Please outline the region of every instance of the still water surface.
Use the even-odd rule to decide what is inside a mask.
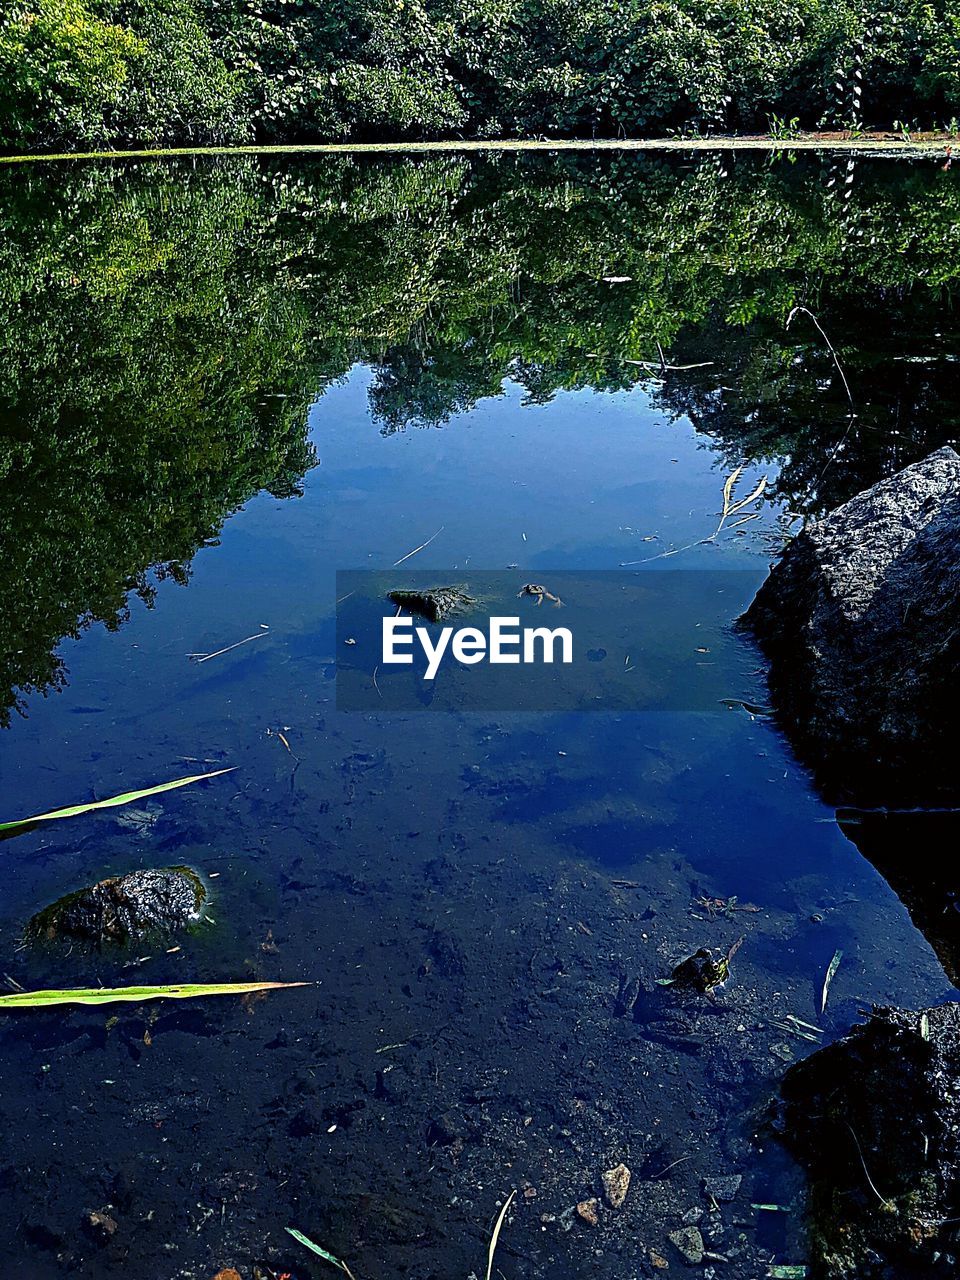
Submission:
[[[0,795],[5,819],[225,765],[237,772],[137,807],[41,827],[6,842],[0,970],[24,986],[265,978],[318,983],[252,1003],[92,1010],[3,1019],[0,1250],[8,1275],[210,1277],[220,1268],[313,1274],[282,1231],[295,1224],[368,1276],[462,1276],[482,1266],[490,1223],[508,1191],[526,1188],[502,1241],[507,1276],[644,1275],[655,1263],[709,1174],[743,1173],[743,1194],[724,1214],[728,1275],[758,1275],[759,1259],[805,1262],[802,1183],[764,1127],[783,1071],[813,1046],[769,1024],[789,1013],[840,1036],[871,1001],[911,1005],[951,998],[941,963],[884,880],[847,840],[769,720],[737,705],[694,711],[337,711],[336,571],[383,570],[435,535],[405,568],[549,583],[551,571],[736,569],[726,616],[704,602],[710,645],[691,628],[683,650],[633,653],[634,663],[707,662],[724,697],[764,706],[762,663],[732,627],[791,528],[956,435],[955,313],[960,182],[937,165],[857,161],[852,184],[828,159],[654,161],[606,156],[578,158],[153,162],[21,168],[0,173],[0,457],[3,623]],[[58,895],[116,872],[187,862],[212,879],[209,918],[194,934],[129,950],[24,949],[24,921]],[[698,945],[725,947],[746,936],[718,1005],[671,1001],[654,983]],[[595,1231],[562,1216],[621,1158],[635,1171],[630,1200]],[[738,465],[741,496],[769,478],[753,520],[713,540],[724,481]],[[620,981],[638,975],[652,998],[630,1016],[618,1016]],[[607,661],[621,663],[632,619],[611,615]],[[711,918],[694,901],[706,894],[759,908]],[[102,1208],[119,1224],[108,1240],[93,1238],[85,1217]],[[838,352],[854,404],[816,327],[795,305],[811,309]],[[821,1016],[822,975],[836,949],[845,955]],[[189,660],[262,631],[262,637],[205,664]],[[764,1216],[749,1204],[774,1201],[793,1212]]]

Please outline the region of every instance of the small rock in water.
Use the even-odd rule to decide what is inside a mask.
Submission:
[[[690,1265],[698,1265],[702,1262],[704,1254],[704,1243],[700,1232],[696,1227],[688,1226],[669,1233],[669,1238],[686,1262]]]
[[[589,1225],[594,1226],[598,1225],[599,1218],[598,1213],[599,1203],[597,1199],[592,1198],[579,1202],[576,1206],[576,1212],[579,1217]]]
[[[742,1181],[742,1175],[734,1175],[707,1177],[703,1182],[703,1192],[708,1199],[712,1199],[719,1203],[729,1202],[733,1201],[739,1191]]]
[[[631,1170],[622,1162],[616,1166],[606,1171],[602,1176],[605,1196],[611,1208],[618,1209],[623,1205],[627,1195],[631,1178]]]
[[[185,867],[135,871],[123,876],[112,877],[65,896],[35,916],[28,924],[27,936],[37,940],[53,940],[61,937],[80,938],[99,944],[110,941],[123,942],[155,932],[168,934],[198,920],[207,895],[202,881],[196,872]]]

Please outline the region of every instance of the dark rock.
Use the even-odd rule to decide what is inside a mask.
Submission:
[[[168,934],[197,921],[206,897],[206,890],[198,874],[188,868],[176,868],[136,871],[124,876],[110,878],[64,897],[34,917],[28,924],[27,936],[35,939],[80,938],[100,944],[107,941],[123,942],[154,932]]]
[[[733,1201],[739,1191],[742,1181],[742,1174],[707,1177],[703,1179],[703,1190],[706,1197],[720,1203]]]
[[[840,803],[901,805],[932,803],[934,797],[957,791],[952,746],[958,703],[956,675],[960,661],[960,457],[947,446],[867,490],[801,532],[786,548],[743,619],[771,660],[769,683],[775,710],[800,755],[815,767],[827,797]]]
[[[942,1260],[956,1248],[957,1216],[960,1203],[960,1005],[951,1004],[921,1012],[879,1008],[849,1035],[790,1068],[782,1085],[784,1138],[809,1173],[811,1249],[817,1274],[835,1280],[878,1280],[892,1275],[901,1280],[952,1274]]]

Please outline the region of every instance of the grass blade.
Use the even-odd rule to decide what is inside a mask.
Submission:
[[[492,1233],[488,1251],[488,1263],[486,1275],[486,1280],[491,1280],[495,1253],[500,1234],[505,1217],[516,1194],[515,1190],[510,1193],[499,1214]]]
[[[346,1264],[321,1246],[315,1243],[300,1231],[288,1226],[285,1230],[300,1244],[334,1266],[341,1270],[350,1280],[355,1280]]]
[[[0,823],[0,832],[9,831],[36,823],[80,815],[91,811],[119,806],[231,772],[236,767],[230,767],[203,774],[190,776],[148,788],[129,792],[103,800],[70,806],[22,819]]]
[[[834,955],[829,965],[826,973],[822,991],[821,1010],[821,1014],[825,1011],[830,987],[833,979],[838,969],[843,956],[842,950],[837,950]]]
[[[0,1011],[43,1008],[67,1004],[96,1005],[120,1002],[141,1002],[156,999],[186,999],[220,995],[232,995],[311,985],[305,982],[241,982],[235,983],[186,984],[108,988],[55,989],[17,992],[0,996]]]

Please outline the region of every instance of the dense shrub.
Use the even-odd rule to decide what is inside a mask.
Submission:
[[[960,110],[960,0],[889,0],[877,10],[860,0],[346,0],[333,6],[322,0],[16,0],[0,24],[0,144],[8,149],[235,141],[301,141],[479,136],[635,136],[677,130],[765,129],[772,115],[808,127],[891,126],[894,119],[925,125],[944,124]]]

